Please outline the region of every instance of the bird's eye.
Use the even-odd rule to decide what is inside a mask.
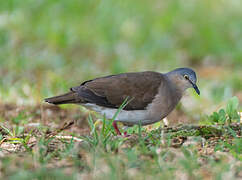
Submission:
[[[189,79],[188,75],[184,75],[184,77],[187,81]]]

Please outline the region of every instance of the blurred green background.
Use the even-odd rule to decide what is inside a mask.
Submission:
[[[67,91],[69,87],[74,86],[85,80],[114,73],[150,70],[166,72],[178,67],[192,67],[198,72],[198,84],[201,90],[201,97],[196,96],[192,90],[183,99],[182,103],[187,111],[195,111],[199,113],[209,113],[223,106],[226,100],[233,96],[237,96],[242,103],[242,0],[205,0],[201,1],[185,0],[162,1],[158,0],[151,1],[139,0],[37,0],[1,0],[0,5],[0,101],[21,104],[36,104],[42,102],[43,98]]]

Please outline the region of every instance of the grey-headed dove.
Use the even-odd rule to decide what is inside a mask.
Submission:
[[[116,122],[121,122],[128,126],[136,124],[146,125],[154,123],[166,117],[176,106],[182,97],[185,90],[193,87],[199,96],[200,92],[196,84],[197,79],[196,74],[191,68],[179,68],[164,74],[150,71],[140,72],[125,73],[97,78],[83,82],[80,86],[72,87],[68,93],[58,96],[45,99],[46,102],[57,105],[60,104],[80,104],[88,108],[98,112],[104,115],[109,119],[112,119],[117,110],[124,101],[128,99],[129,103],[123,108],[116,117],[113,124],[117,134],[121,134],[117,126]]]

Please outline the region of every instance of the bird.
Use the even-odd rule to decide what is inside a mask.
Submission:
[[[63,104],[78,104],[95,111],[103,115],[108,119],[112,119],[121,105],[126,99],[128,103],[119,112],[113,120],[112,124],[117,134],[122,135],[117,125],[117,122],[121,122],[126,126],[131,126],[136,124],[144,126],[147,125],[152,124],[161,120],[167,116],[174,109],[181,99],[186,89],[193,88],[199,96],[200,95],[200,91],[197,85],[197,77],[195,71],[190,68],[178,68],[166,73],[162,73],[153,71],[135,72],[130,72],[100,77],[85,81],[78,86],[72,87],[67,93],[57,96],[46,98],[45,102],[56,105]]]

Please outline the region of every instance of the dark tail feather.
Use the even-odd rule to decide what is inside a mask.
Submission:
[[[68,93],[61,95],[45,99],[45,103],[46,102],[57,105],[60,104],[66,104],[77,103],[81,103],[81,99],[79,97],[78,99],[78,94],[75,92],[68,92]]]

